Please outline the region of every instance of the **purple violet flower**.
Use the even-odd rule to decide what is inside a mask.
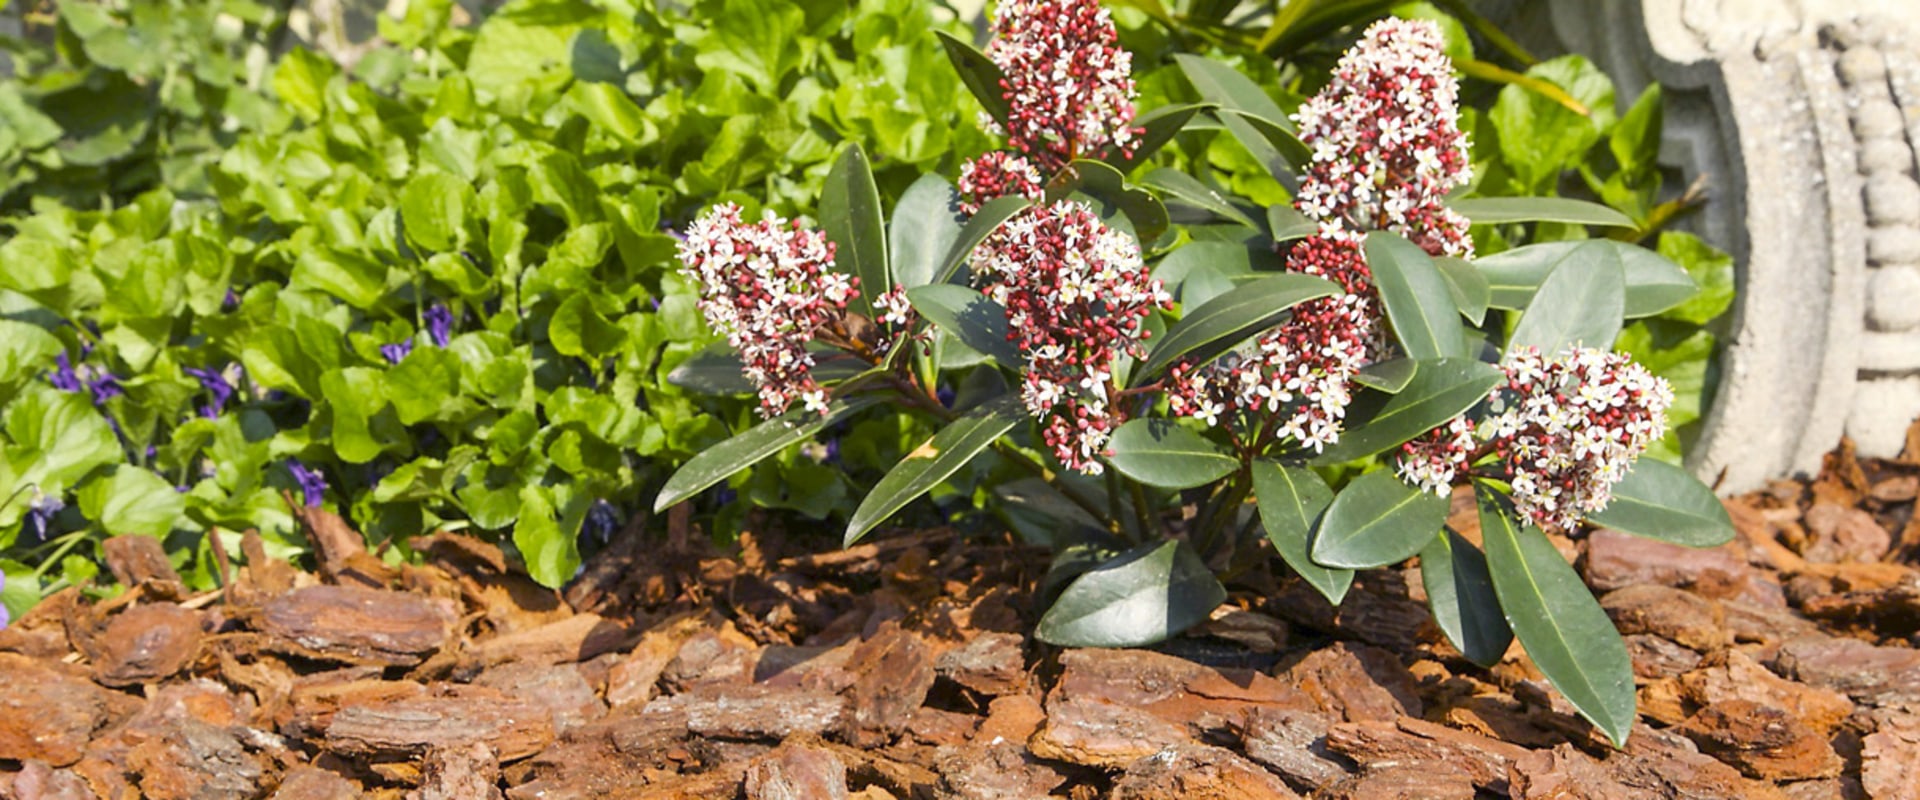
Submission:
[[[321,505],[324,493],[328,486],[323,475],[318,470],[310,469],[296,459],[288,459],[288,470],[302,491],[304,506],[317,509]]]
[[[200,407],[199,412],[202,417],[211,419],[217,417],[234,393],[234,388],[222,372],[210,369],[188,367],[182,370],[200,382],[204,390],[211,394],[213,400],[208,404]]]
[[[410,353],[413,347],[413,340],[411,338],[394,343],[380,346],[379,350],[383,357],[391,364],[397,364],[406,358]]]
[[[57,356],[57,368],[47,374],[47,381],[57,389],[68,392],[77,392],[81,390],[82,384],[71,364],[70,358],[67,353],[63,352]]]
[[[118,382],[117,376],[102,369],[95,369],[83,366],[80,371],[87,373],[86,380],[87,385],[96,406],[103,405],[111,398],[124,395],[124,391]]]
[[[5,630],[10,623],[10,614],[4,605],[0,603],[0,630]],[[5,584],[5,576],[4,572],[0,572],[0,590],[4,590]]]
[[[45,494],[36,489],[33,501],[29,504],[28,511],[23,521],[23,532],[29,531],[33,533],[36,541],[44,541],[54,516],[65,507],[64,502],[57,496]]]
[[[240,303],[240,298],[232,287],[228,287],[223,298],[222,305],[222,311],[230,311],[236,308]]]
[[[589,507],[581,528],[581,538],[591,538],[605,544],[620,527],[622,523],[619,512],[610,502],[604,499],[598,499]]]
[[[435,346],[444,348],[450,342],[454,320],[452,313],[445,305],[436,303],[425,311],[424,316],[428,337]]]

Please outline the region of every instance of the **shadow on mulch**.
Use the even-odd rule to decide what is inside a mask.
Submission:
[[[710,553],[625,532],[562,595],[538,587],[489,544],[445,532],[414,542],[425,563],[392,568],[364,549],[360,535],[327,511],[297,509],[317,551],[314,573],[271,559],[249,534],[221,592],[189,596],[152,538],[123,536],[107,543],[111,571],[130,591],[96,605],[67,590],[0,633],[0,798],[1132,798],[1920,798],[1920,581],[1919,424],[1901,460],[1857,460],[1847,444],[1828,456],[1822,475],[1725,500],[1741,535],[1722,548],[1692,550],[1603,531],[1558,541],[1627,638],[1640,693],[1640,719],[1625,750],[1614,750],[1550,689],[1516,646],[1490,670],[1466,663],[1428,620],[1417,564],[1365,574],[1338,610],[1285,573],[1245,574],[1209,624],[1156,650],[1058,650],[1028,638],[1045,553],[1004,540],[963,540],[949,529],[899,533],[842,551],[773,532],[743,536],[737,553]],[[1477,542],[1471,497],[1456,497],[1452,525]]]

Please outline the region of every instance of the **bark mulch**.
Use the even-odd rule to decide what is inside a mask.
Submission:
[[[1004,541],[963,540],[948,530],[901,532],[846,550],[771,529],[722,554],[656,541],[627,530],[564,594],[540,589],[487,544],[449,533],[416,542],[424,565],[392,567],[364,549],[360,536],[327,511],[299,511],[317,549],[313,573],[270,559],[251,535],[220,593],[189,595],[152,538],[120,537],[107,545],[111,570],[131,591],[96,604],[69,590],[0,633],[0,798],[739,798],[1440,798],[1920,798],[1920,519],[1920,425],[1901,461],[1860,461],[1843,445],[1820,475],[1726,501],[1741,535],[1722,548],[1695,551],[1602,531],[1557,543],[1601,596],[1632,650],[1642,715],[1625,750],[1613,750],[1550,689],[1517,647],[1491,670],[1465,663],[1427,619],[1417,566],[1365,574],[1339,610],[1285,574],[1246,574],[1207,626],[1155,650],[1058,650],[1029,638],[1045,553]],[[1456,497],[1454,526],[1477,539],[1470,498]]]

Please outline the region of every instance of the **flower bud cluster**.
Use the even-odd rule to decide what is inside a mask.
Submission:
[[[1509,483],[1517,511],[1536,525],[1550,530],[1571,530],[1584,516],[1602,511],[1612,499],[1612,487],[1626,474],[1635,459],[1666,433],[1667,412],[1674,398],[1669,384],[1623,354],[1572,346],[1549,358],[1532,348],[1517,348],[1501,366],[1508,380],[1490,394],[1477,427],[1460,418],[1403,446],[1397,470],[1404,481],[1442,495],[1458,477],[1479,463],[1479,473]]]
[[[796,398],[812,411],[826,409],[826,391],[810,375],[815,360],[807,348],[819,328],[842,319],[848,301],[857,296],[857,279],[831,270],[835,247],[823,234],[768,214],[760,223],[742,223],[740,207],[730,203],[713,207],[691,225],[677,250],[685,275],[700,287],[699,307],[710,326],[724,333],[744,361],[744,374],[758,390],[762,415],[770,418],[785,412]]]
[[[1011,146],[1053,172],[1078,157],[1098,157],[1110,147],[1130,154],[1138,133],[1129,126],[1134,114],[1135,87],[1131,75],[1131,54],[1117,46],[1117,32],[1107,11],[1095,0],[1004,0],[993,21],[994,36],[984,52],[1003,71],[1002,93],[1010,108],[1005,127],[988,118],[982,122],[992,132],[1005,135]]]
[[[961,165],[957,186],[961,199],[960,211],[968,216],[976,214],[984,203],[1005,196],[1021,196],[1036,202],[1043,197],[1045,179],[1029,160],[1020,154],[1007,151],[991,151]]]
[[[1331,82],[1295,114],[1301,140],[1312,150],[1312,160],[1303,177],[1295,206],[1317,221],[1335,221],[1353,230],[1385,229],[1402,234],[1434,255],[1472,256],[1467,220],[1441,204],[1446,192],[1471,180],[1468,143],[1458,124],[1458,90],[1438,27],[1433,22],[1388,18],[1369,26],[1361,41],[1341,57]]]
[[[1112,370],[1120,354],[1140,355],[1146,315],[1170,304],[1170,297],[1144,268],[1139,248],[1129,235],[1106,227],[1089,207],[1070,200],[1035,207],[1011,220],[972,252],[969,266],[986,295],[1006,308],[1010,340],[1017,344],[1027,363],[1021,395],[1029,412],[1042,421],[1044,440],[1065,467],[1096,475],[1112,430],[1125,420],[1125,411],[1114,404]]]
[[[1331,230],[1298,243],[1287,261],[1290,270],[1328,279],[1342,287],[1342,294],[1303,303],[1294,308],[1290,320],[1262,334],[1247,348],[1197,368],[1181,363],[1170,372],[1168,391],[1171,412],[1216,425],[1224,414],[1245,413],[1272,417],[1276,434],[1318,451],[1338,441],[1350,395],[1352,378],[1385,346],[1380,307],[1357,236]]]

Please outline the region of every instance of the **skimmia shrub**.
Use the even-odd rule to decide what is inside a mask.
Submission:
[[[984,52],[949,37],[945,48],[1005,145],[960,163],[956,183],[926,175],[903,192],[888,221],[862,148],[847,144],[827,178],[815,229],[773,218],[750,224],[724,204],[688,228],[680,254],[708,319],[740,352],[706,366],[742,370],[771,418],[696,456],[666,481],[655,508],[678,504],[757,462],[883,402],[938,427],[867,493],[845,529],[848,544],[979,460],[1028,472],[1028,506],[1052,508],[1085,536],[1053,540],[1102,558],[1061,558],[1037,635],[1056,644],[1122,646],[1160,641],[1204,619],[1226,595],[1214,569],[1237,573],[1276,553],[1300,578],[1338,604],[1357,571],[1419,557],[1436,622],[1466,658],[1492,664],[1516,637],[1547,676],[1617,743],[1626,737],[1634,700],[1630,661],[1605,615],[1547,535],[1579,536],[1583,522],[1702,547],[1727,539],[1732,527],[1711,491],[1676,467],[1640,456],[1665,436],[1675,400],[1669,383],[1612,348],[1627,318],[1652,317],[1687,302],[1695,287],[1686,270],[1647,251],[1606,239],[1515,248],[1489,270],[1475,259],[1477,234],[1521,223],[1631,225],[1611,208],[1549,197],[1523,204],[1473,199],[1473,151],[1442,29],[1429,21],[1385,19],[1366,27],[1323,88],[1288,116],[1249,78],[1213,60],[1181,56],[1178,66],[1204,101],[1134,114],[1135,82],[1107,12],[1092,0],[1013,2],[1000,5]],[[1268,160],[1274,181],[1294,188],[1291,201],[1262,209],[1163,167],[1130,181],[1177,138],[1221,135]],[[1445,527],[1454,490],[1478,497],[1481,545]],[[886,299],[859,303],[868,287],[887,287]]]

